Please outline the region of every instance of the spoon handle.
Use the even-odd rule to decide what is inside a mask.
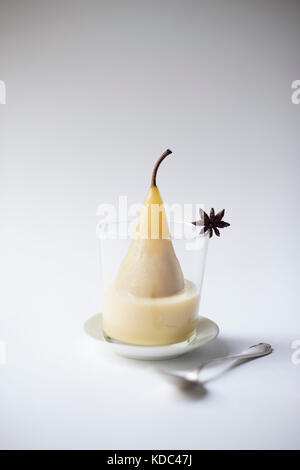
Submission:
[[[208,360],[200,364],[193,370],[199,371],[205,366],[216,362],[220,362],[224,360],[243,359],[247,359],[260,357],[272,353],[272,346],[267,343],[260,343],[257,345],[251,346],[246,350],[240,353],[234,354],[229,355]]]

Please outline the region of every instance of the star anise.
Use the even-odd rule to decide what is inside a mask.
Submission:
[[[209,215],[202,209],[199,210],[200,216],[200,220],[192,222],[193,225],[198,226],[203,226],[199,234],[203,234],[208,231],[210,239],[213,235],[214,232],[219,238],[220,234],[219,228],[224,228],[230,226],[230,224],[222,220],[226,209],[221,210],[216,215],[214,208],[212,208]]]

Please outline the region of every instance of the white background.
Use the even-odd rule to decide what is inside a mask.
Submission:
[[[7,364],[0,366],[0,448],[227,448],[299,448],[300,423],[299,406],[300,366],[293,365],[291,343],[300,337],[298,297],[299,281],[299,143],[300,105],[291,104],[291,82],[300,78],[299,43],[300,4],[296,0],[210,1],[165,1],[0,0],[0,77],[7,85],[7,105],[0,105],[0,340],[6,343]],[[169,146],[175,156],[161,167],[158,183],[166,203],[204,203],[207,207],[226,208],[226,218],[233,225],[210,243],[201,310],[220,325],[220,338],[190,356],[163,364],[175,368],[196,365],[199,360],[237,350],[262,340],[274,345],[274,354],[229,371],[208,385],[205,397],[183,395],[155,376],[150,364],[120,359],[91,341],[81,330],[85,320],[100,309],[96,229],[96,209],[99,203],[117,203],[118,195],[127,195],[130,203],[141,202],[148,187],[154,160]]]

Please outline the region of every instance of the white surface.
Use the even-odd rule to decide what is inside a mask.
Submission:
[[[299,78],[299,1],[166,1],[162,2],[74,0],[70,1],[2,0],[0,6],[0,73],[7,86],[7,105],[0,105],[0,312],[0,340],[6,343],[7,365],[0,364],[0,448],[299,448],[300,423],[299,410],[300,367],[292,364],[292,341],[300,339],[299,294],[299,181],[300,107],[291,103],[291,82]],[[225,219],[233,225],[210,243],[201,312],[220,324],[220,337],[196,353],[171,362],[173,367],[189,366],[211,356],[239,350],[259,341],[271,342],[275,350],[272,355],[244,365],[211,382],[204,398],[183,396],[152,373],[150,364],[132,362],[107,353],[99,354],[81,328],[85,320],[100,309],[95,211],[100,202],[116,202],[119,194],[127,194],[130,202],[140,202],[146,193],[154,159],[169,146],[174,152],[174,159],[161,168],[158,183],[166,202],[199,202],[218,209],[227,208]]]

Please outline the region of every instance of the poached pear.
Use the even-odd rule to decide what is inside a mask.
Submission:
[[[142,206],[135,232],[134,237],[130,244],[129,250],[121,264],[116,279],[116,286],[118,290],[140,297],[146,297],[150,298],[165,297],[173,295],[184,289],[184,277],[171,240],[167,219],[162,198],[156,184],[156,177],[158,169],[161,163],[166,157],[172,153],[170,150],[166,150],[158,160],[153,170],[151,184]]]

